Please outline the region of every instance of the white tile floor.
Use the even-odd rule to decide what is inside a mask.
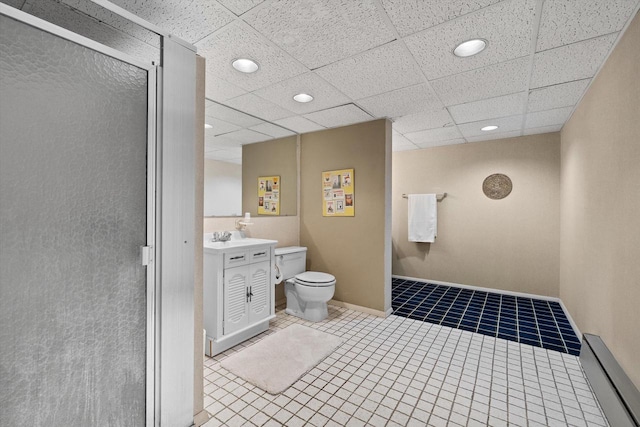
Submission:
[[[371,426],[603,426],[608,425],[584,375],[577,357],[540,348],[392,315],[385,319],[346,309],[329,306],[329,319],[318,323],[306,322],[279,310],[268,331],[213,358],[205,357],[205,409],[214,416],[205,426]],[[220,367],[220,360],[293,323],[300,323],[345,338],[345,342],[332,354],[280,395],[270,395]]]

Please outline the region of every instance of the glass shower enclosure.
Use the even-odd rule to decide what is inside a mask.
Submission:
[[[174,182],[192,174],[184,168],[194,157],[173,158],[177,139],[194,140],[187,118],[196,106],[193,100],[181,113],[183,128],[173,122],[168,103],[181,105],[171,92],[185,90],[177,78],[180,61],[187,61],[187,70],[195,66],[195,51],[167,40],[164,63],[141,60],[0,3],[0,425],[93,426],[127,426],[190,425],[193,419],[193,378],[173,366],[190,360],[193,373],[193,337],[184,339],[186,327],[193,334],[193,283],[186,268],[193,270],[193,242],[183,245],[185,227],[163,203],[176,204],[176,194],[186,189],[162,187],[163,179]],[[163,261],[163,255],[175,257],[176,251],[186,251],[181,264]],[[162,307],[161,293],[176,295]],[[178,311],[182,318],[168,322]],[[181,397],[190,386],[188,397]]]

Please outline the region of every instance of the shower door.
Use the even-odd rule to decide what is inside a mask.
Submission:
[[[147,288],[153,289],[152,271],[141,262],[140,249],[153,241],[152,195],[154,154],[152,132],[155,91],[155,68],[125,58],[116,52],[34,18],[0,15],[0,426],[144,426],[148,417],[147,391],[153,400],[153,380],[148,388],[148,367],[153,367],[153,351],[148,352],[149,333],[148,320],[154,316]]]

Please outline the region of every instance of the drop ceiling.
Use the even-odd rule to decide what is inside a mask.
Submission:
[[[341,126],[386,117],[393,121],[393,150],[398,151],[557,131],[561,129],[616,43],[622,31],[638,11],[640,0],[289,0],[111,0],[118,5],[194,44],[207,61],[206,85],[207,119],[214,128],[207,130],[207,157],[237,162],[242,145],[283,136]],[[102,23],[134,37],[136,53],[145,45],[155,47],[153,41],[104,12],[99,18]],[[486,49],[476,56],[461,59],[451,53],[458,43],[477,37],[489,41]],[[242,74],[231,67],[232,60],[242,57],[251,58],[261,66],[255,74]],[[25,11],[43,9],[42,0],[1,0]],[[98,16],[95,5],[79,0],[60,1],[91,16]],[[315,100],[304,105],[291,100],[300,91],[313,95]],[[500,126],[495,131],[484,132],[479,129],[487,124]]]

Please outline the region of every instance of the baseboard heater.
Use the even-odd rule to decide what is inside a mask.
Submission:
[[[591,334],[584,334],[581,348],[580,359],[583,368],[609,423],[613,427],[640,427],[640,393],[620,366],[601,338]]]

